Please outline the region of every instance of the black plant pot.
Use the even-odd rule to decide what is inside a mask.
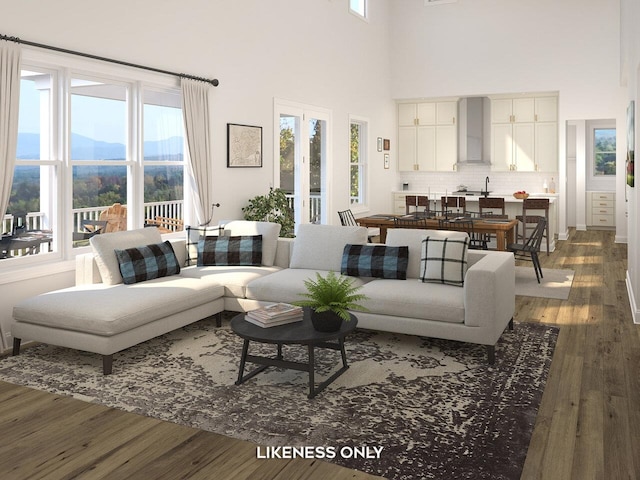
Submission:
[[[311,308],[310,315],[313,326],[317,331],[324,332],[335,332],[340,330],[343,320],[339,315],[332,311],[317,312]]]

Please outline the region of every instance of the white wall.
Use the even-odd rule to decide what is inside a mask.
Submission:
[[[638,151],[638,143],[640,139],[640,118],[639,113],[640,91],[640,31],[638,27],[640,20],[640,3],[636,0],[621,0],[621,75],[627,86],[627,99],[635,101],[635,150]],[[640,256],[638,250],[638,245],[640,241],[640,214],[638,188],[640,188],[640,181],[638,175],[639,169],[636,165],[636,177],[635,188],[625,188],[628,200],[628,269],[626,281],[635,323],[640,323]]]
[[[618,0],[460,0],[456,3],[425,7],[423,0],[404,0],[390,3],[392,50],[392,95],[395,99],[555,91],[559,92],[559,132],[560,178],[557,182],[560,195],[560,233],[566,231],[566,206],[575,207],[576,199],[566,198],[566,121],[611,118],[621,127],[625,125],[626,94],[620,83],[619,31],[620,12]],[[622,179],[617,185],[617,236],[626,239],[624,190]],[[618,128],[619,164],[624,165],[624,147],[626,140],[624,128]],[[583,202],[584,188],[577,193]]]
[[[190,0],[183,2],[164,0],[92,2],[73,0],[11,2],[0,0],[0,33],[32,41],[126,61],[221,80],[214,90],[212,105],[212,132],[214,143],[211,160],[214,165],[213,200],[222,204],[214,219],[241,218],[241,209],[252,196],[266,193],[273,182],[273,97],[324,107],[333,113],[333,172],[331,205],[336,211],[349,206],[349,142],[348,115],[352,114],[370,119],[369,150],[372,154],[370,180],[372,210],[383,211],[390,205],[390,195],[375,195],[396,181],[395,168],[384,170],[382,156],[375,148],[375,137],[395,138],[395,115],[390,93],[388,1],[373,1],[369,9],[370,17],[367,23],[348,12],[348,0]],[[262,126],[264,161],[261,169],[226,169],[226,126],[227,122]],[[19,289],[20,298],[73,284],[73,275],[64,275],[43,286],[39,281],[0,285],[0,326],[5,333],[9,330],[13,293]],[[336,224],[338,220],[335,211],[329,219]]]

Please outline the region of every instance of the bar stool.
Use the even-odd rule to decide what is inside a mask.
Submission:
[[[516,227],[516,243],[520,237],[524,244],[527,240],[527,225],[538,224],[538,216],[544,216],[546,222],[544,232],[544,237],[546,237],[546,252],[549,256],[550,243],[549,234],[549,198],[527,198],[523,200],[523,210],[522,215],[516,216],[517,220],[523,224],[523,232],[522,236],[519,236],[518,231],[519,223]],[[544,211],[544,215],[537,215],[534,213],[530,213],[533,211]]]
[[[442,211],[446,211],[451,208],[455,208],[457,213],[461,207],[463,215],[466,212],[466,197],[446,196],[442,196],[441,199]]]
[[[406,210],[406,214],[412,213],[411,210],[412,206],[414,208],[414,212],[418,212],[420,210],[419,207],[424,207],[424,211],[425,213],[429,212],[429,200],[428,196],[422,196],[408,195],[405,200]]]
[[[491,216],[499,215],[503,218],[507,218],[505,212],[505,201],[503,197],[479,197],[479,213],[481,217],[487,215],[493,215]]]

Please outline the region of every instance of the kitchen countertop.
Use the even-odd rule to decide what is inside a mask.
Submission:
[[[463,196],[470,202],[476,201],[483,196],[477,195],[465,195],[461,192],[443,191],[432,191],[429,193],[424,191],[402,190],[396,190],[391,193],[395,193],[411,195],[429,195],[433,199],[439,200],[441,197],[446,195],[451,196]],[[522,203],[522,199],[516,199],[512,193],[496,192],[490,192],[488,196],[493,198],[497,197],[501,197],[505,198],[505,202]],[[550,198],[550,203],[554,203],[558,197],[558,193],[553,193],[534,192],[530,193],[530,197],[545,198]]]

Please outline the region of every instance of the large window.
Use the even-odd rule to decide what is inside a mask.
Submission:
[[[146,75],[141,78],[128,78],[128,74],[138,76],[138,71],[116,67],[106,76],[107,67],[102,66],[100,72],[91,72],[86,68],[75,68],[79,62],[60,67],[58,58],[54,67],[23,59],[16,167],[8,210],[2,222],[2,233],[33,240],[12,244],[9,250],[4,246],[0,256],[4,266],[17,261],[26,263],[48,258],[69,258],[73,252],[89,245],[90,236],[131,228],[138,228],[161,217],[184,220],[184,201],[189,182],[185,181],[184,156],[184,138],[180,92],[176,79]]]
[[[367,203],[366,194],[367,164],[367,122],[362,119],[350,118],[350,203],[352,207],[357,206],[363,206]]]

